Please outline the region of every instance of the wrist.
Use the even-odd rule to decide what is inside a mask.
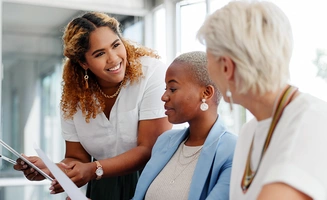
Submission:
[[[96,180],[100,180],[102,177],[104,173],[102,165],[99,161],[96,161],[92,163],[95,163],[96,167],[94,171],[94,175]]]

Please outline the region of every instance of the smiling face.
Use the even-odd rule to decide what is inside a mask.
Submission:
[[[90,47],[86,54],[85,53],[86,63],[81,65],[85,68],[90,69],[97,77],[98,81],[101,85],[111,83],[116,84],[120,82],[124,79],[125,71],[126,71],[127,55],[126,50],[122,41],[109,27],[105,27],[98,28],[90,34],[89,43]]]
[[[202,116],[198,113],[204,113],[200,110],[200,106],[202,97],[202,93],[205,88],[198,85],[194,80],[187,68],[186,64],[181,63],[177,62],[173,62],[167,70],[165,79],[166,85],[166,90],[162,97],[162,99],[165,103],[166,114],[170,123],[177,124],[191,121]]]

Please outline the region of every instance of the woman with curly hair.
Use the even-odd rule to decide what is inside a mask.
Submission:
[[[63,72],[63,90],[61,102],[62,120],[62,134],[66,144],[65,159],[58,165],[77,186],[82,186],[89,182],[87,190],[87,196],[92,199],[116,199],[132,199],[139,173],[150,157],[152,148],[158,136],[166,130],[171,129],[172,125],[168,122],[161,97],[164,92],[165,86],[164,77],[166,69],[165,65],[158,60],[159,56],[152,50],[129,41],[122,37],[117,20],[103,13],[91,12],[74,19],[67,26],[63,37],[65,61]],[[17,164],[14,169],[24,171],[25,176],[30,180],[41,180],[45,178],[23,164]],[[42,162],[38,157],[29,157],[29,160],[51,175]],[[61,186],[54,181],[50,189],[52,194],[63,192]]]

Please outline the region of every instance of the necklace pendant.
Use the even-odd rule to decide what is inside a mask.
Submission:
[[[170,183],[170,184],[174,184],[175,182],[175,180],[171,180]]]
[[[250,181],[253,177],[253,174],[249,175],[246,175],[246,181]]]

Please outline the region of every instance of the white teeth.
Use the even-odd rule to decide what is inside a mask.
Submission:
[[[108,69],[108,71],[114,71],[119,69],[120,68],[120,64],[116,65],[118,66]]]

